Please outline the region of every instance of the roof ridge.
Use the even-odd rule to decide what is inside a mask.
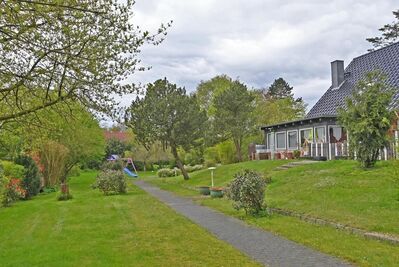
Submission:
[[[353,60],[366,56],[370,55],[370,54],[378,52],[385,49],[390,48],[390,47],[395,45],[399,45],[399,41],[398,41],[396,42],[395,42],[386,46],[379,48],[375,50],[370,51],[364,54],[353,58]]]

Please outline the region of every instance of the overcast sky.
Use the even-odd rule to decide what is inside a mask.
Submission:
[[[169,31],[165,42],[156,47],[145,47],[141,56],[144,64],[152,66],[151,70],[134,76],[134,81],[145,83],[154,81],[159,78],[167,77],[171,81],[185,87],[189,91],[193,91],[201,80],[207,80],[219,74],[226,74],[233,78],[238,78],[250,87],[259,88],[269,86],[277,77],[283,77],[293,86],[295,95],[302,97],[311,107],[330,85],[330,62],[339,59],[345,60],[345,66],[355,57],[367,52],[371,45],[364,39],[378,35],[378,28],[395,20],[391,12],[399,8],[398,0],[377,1],[373,0],[294,0],[290,1],[266,0],[138,0],[135,7],[136,13],[133,21],[146,29],[153,30],[162,22],[175,21]]]

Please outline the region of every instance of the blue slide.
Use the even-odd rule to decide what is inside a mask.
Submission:
[[[123,169],[125,173],[131,177],[137,178],[139,176],[137,174],[131,171],[126,167]]]

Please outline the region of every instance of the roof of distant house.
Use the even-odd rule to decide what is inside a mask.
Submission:
[[[366,73],[375,70],[380,70],[388,76],[388,84],[394,87],[398,88],[398,90],[393,99],[391,108],[398,108],[399,106],[399,42],[398,42],[386,47],[376,50],[355,58],[352,61],[345,70],[345,79],[339,88],[334,88],[330,87],[309,112],[306,117],[307,119],[325,116],[336,116],[337,112],[340,107],[345,107],[346,102],[346,98],[351,96],[353,90],[358,82],[364,78]]]
[[[127,132],[123,131],[113,131],[105,130],[104,132],[104,136],[106,140],[112,139],[116,139],[123,142],[128,141],[129,137],[129,134]]]

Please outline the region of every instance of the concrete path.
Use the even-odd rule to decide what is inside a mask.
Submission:
[[[190,219],[190,220],[206,229],[220,239],[230,244],[250,257],[264,265],[284,267],[293,266],[318,266],[322,267],[339,266],[350,266],[350,265],[338,259],[319,252],[283,238],[269,232],[250,226],[239,220],[225,215],[209,208],[198,205],[188,199],[176,196],[171,193],[139,180],[135,184],[179,213]]]

